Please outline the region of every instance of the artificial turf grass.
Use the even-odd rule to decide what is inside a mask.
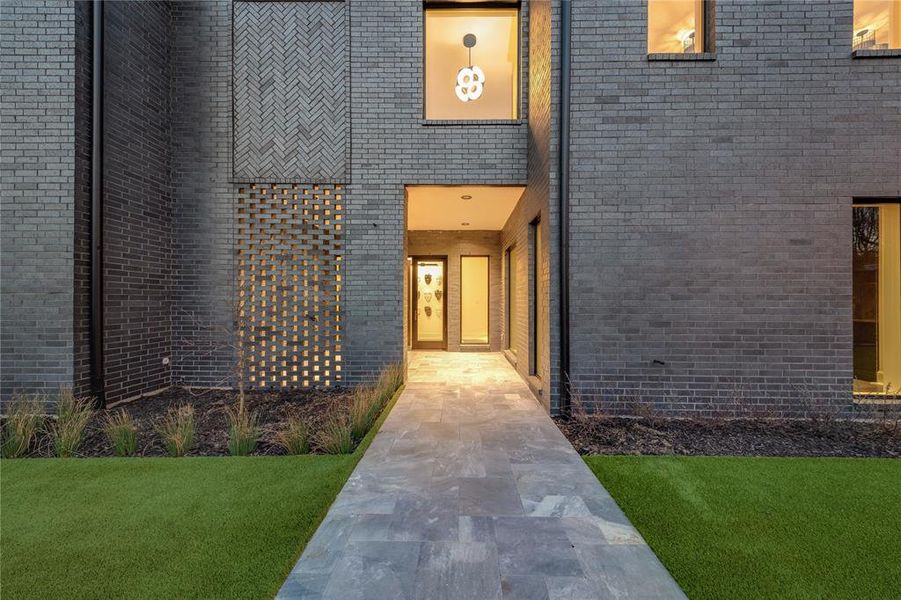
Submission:
[[[219,457],[131,459],[102,458],[78,460],[53,459],[2,461],[2,488],[0,585],[9,598],[92,597],[260,597],[274,593],[297,548],[308,540],[353,467],[353,456],[305,456],[289,457]]]
[[[263,457],[28,459],[0,461],[0,589],[6,598],[270,598],[275,594],[402,391],[400,387],[354,454],[331,456],[316,455]]]
[[[901,580],[897,575],[901,557],[901,459],[590,456],[586,461],[690,598],[901,598]]]

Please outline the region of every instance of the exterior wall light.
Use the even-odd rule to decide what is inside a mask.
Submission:
[[[463,44],[469,51],[469,66],[461,68],[457,73],[455,91],[457,98],[463,103],[473,100],[477,100],[482,94],[485,81],[485,75],[481,68],[472,64],[471,52],[477,41],[476,36],[471,33],[467,33],[463,39]]]

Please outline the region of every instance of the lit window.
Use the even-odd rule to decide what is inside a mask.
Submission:
[[[515,354],[517,349],[518,343],[517,298],[516,267],[513,255],[513,248],[511,247],[506,249],[505,256],[506,286],[505,292],[506,304],[506,347]]]
[[[530,356],[530,374],[538,378],[542,376],[540,363],[541,349],[543,344],[542,333],[542,326],[539,307],[543,297],[542,284],[542,276],[540,267],[542,254],[542,242],[540,221],[537,217],[529,226],[530,234],[530,253],[531,299]]]
[[[853,361],[855,392],[872,393],[898,392],[901,387],[901,204],[888,203],[854,206],[853,211]]]
[[[519,69],[518,10],[514,8],[446,9],[425,9],[425,118],[435,120],[509,120],[518,118],[518,73]]]
[[[648,0],[648,53],[698,53],[707,51],[704,42],[705,0]]]
[[[853,28],[852,49],[856,50],[901,48],[901,0],[854,0],[853,7]]]

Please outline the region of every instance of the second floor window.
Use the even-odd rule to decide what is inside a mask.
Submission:
[[[699,53],[709,51],[705,46],[705,0],[648,0],[648,54],[667,53]]]
[[[901,49],[901,0],[854,0],[853,7],[853,27],[852,50]]]
[[[518,118],[519,90],[519,12],[517,8],[426,8],[424,24],[424,48],[425,62],[424,85],[424,111],[426,120],[510,120]]]

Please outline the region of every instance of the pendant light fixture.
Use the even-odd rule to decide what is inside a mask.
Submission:
[[[463,37],[463,44],[469,51],[469,66],[461,68],[457,73],[455,91],[456,95],[461,102],[465,102],[477,100],[482,94],[485,81],[485,75],[481,68],[472,64],[472,49],[476,44],[477,40],[475,34],[469,33]]]

